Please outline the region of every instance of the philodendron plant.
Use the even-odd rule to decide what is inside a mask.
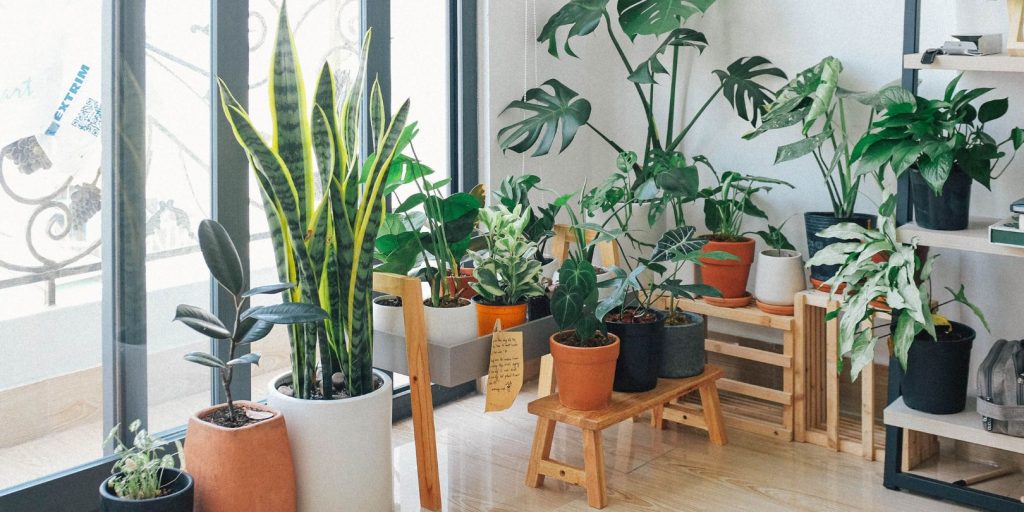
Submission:
[[[747,175],[732,171],[726,171],[719,174],[705,158],[699,156],[696,161],[705,165],[715,177],[717,184],[703,189],[698,194],[704,201],[705,224],[711,232],[713,240],[730,242],[742,240],[745,234],[741,229],[746,215],[767,220],[767,214],[753,202],[753,196],[759,192],[769,192],[774,184],[795,188],[790,183],[777,179]]]
[[[544,290],[540,283],[542,274],[542,263],[534,257],[537,251],[537,244],[525,238],[524,231],[530,220],[530,212],[517,205],[510,211],[502,205],[480,210],[480,223],[483,230],[487,248],[483,251],[470,251],[469,254],[474,264],[473,274],[477,281],[470,284],[484,302],[491,305],[513,305],[522,303],[529,297],[543,295]]]
[[[225,393],[228,419],[216,423],[228,427],[240,427],[247,423],[245,415],[239,415],[234,405],[231,386],[234,368],[241,366],[259,365],[260,355],[257,351],[235,357],[239,348],[265,338],[275,324],[295,324],[321,322],[328,316],[319,306],[297,302],[285,303],[267,306],[249,306],[250,297],[261,294],[277,294],[294,288],[294,283],[270,284],[249,289],[238,253],[225,228],[215,221],[207,219],[201,222],[198,231],[199,246],[207,266],[218,285],[232,296],[233,304],[232,320],[230,328],[215,315],[199,307],[184,304],[177,306],[175,320],[183,323],[202,335],[228,343],[227,360],[206,352],[189,352],[183,357],[187,360],[217,370]]]
[[[655,186],[666,194],[682,196],[696,192],[696,169],[687,164],[680,150],[684,139],[713,101],[720,96],[730,103],[741,118],[755,125],[764,106],[772,101],[772,92],[758,80],[771,77],[786,78],[785,74],[761,56],[740,58],[725,68],[713,72],[719,85],[688,122],[683,123],[684,104],[676,101],[687,66],[680,66],[681,53],[689,48],[702,53],[709,43],[705,34],[684,26],[688,20],[704,13],[714,4],[714,0],[617,0],[617,26],[630,42],[651,38],[657,39],[655,49],[644,61],[632,62],[628,57],[608,9],[609,0],[569,0],[544,24],[537,42],[547,42],[550,55],[559,57],[559,31],[567,27],[563,48],[565,54],[576,57],[570,45],[574,37],[589,36],[602,25],[621,62],[624,77],[635,92],[647,129],[643,161],[632,161],[637,186]],[[523,153],[533,149],[533,157],[548,154],[560,130],[560,152],[568,147],[581,127],[587,127],[619,155],[626,150],[591,122],[592,104],[575,91],[556,79],[550,79],[540,86],[526,91],[521,99],[511,102],[505,110],[521,110],[526,116],[501,129],[498,134],[502,149]],[[660,87],[668,98],[664,118],[660,119],[654,105],[656,96],[661,100]],[[664,61],[666,52],[671,54],[668,61]]]
[[[552,294],[551,303],[552,316],[561,331],[572,331],[572,335],[559,340],[563,344],[580,347],[596,347],[608,345],[610,341],[603,317],[597,315],[598,301],[598,287],[596,270],[592,263],[597,244],[613,239],[600,232],[594,239],[587,243],[581,242],[573,245],[558,272],[558,285]],[[571,208],[565,208],[571,220],[570,229],[574,232],[576,240],[583,241],[587,240],[584,226],[581,222],[582,213],[578,214]]]
[[[287,301],[320,305],[328,314],[327,321],[291,326],[292,385],[295,397],[331,399],[334,395],[330,376],[341,371],[347,396],[361,396],[377,389],[372,363],[373,326],[371,309],[374,244],[383,218],[385,189],[396,159],[411,142],[414,130],[405,124],[410,106],[405,100],[388,119],[381,89],[376,79],[366,96],[366,64],[370,43],[370,30],[363,40],[360,67],[345,94],[338,96],[333,69],[326,62],[320,70],[310,106],[306,101],[294,40],[285,9],[281,9],[270,75],[271,141],[265,140],[242,106],[221,81],[220,94],[223,109],[238,141],[250,159],[259,186],[275,252],[280,281],[297,284],[284,295]],[[368,130],[363,130],[363,108],[369,117]],[[318,379],[317,366],[327,378]]]

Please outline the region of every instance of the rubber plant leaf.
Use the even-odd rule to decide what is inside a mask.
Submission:
[[[239,256],[231,239],[225,228],[220,224],[209,219],[203,219],[198,229],[198,239],[200,248],[206,264],[214,278],[227,290],[237,296],[246,289],[246,281]]]

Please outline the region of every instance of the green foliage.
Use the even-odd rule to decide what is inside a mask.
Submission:
[[[561,131],[561,142],[560,151],[564,151],[571,143],[580,127],[587,124],[591,114],[591,105],[589,101],[578,97],[578,93],[569,88],[556,79],[550,79],[540,87],[529,89],[525,94],[523,100],[516,100],[509,104],[503,112],[513,109],[522,110],[530,114],[525,118],[499,130],[498,134],[503,152],[510,149],[521,154],[536,145],[533,156],[547,155],[560,127]],[[550,93],[545,90],[544,85],[551,89]]]
[[[771,248],[775,250],[785,250],[796,251],[795,247],[788,239],[785,235],[782,230],[786,222],[781,225],[777,226],[768,225],[767,230],[762,230],[754,232],[749,232],[746,234],[754,234],[758,236]]]
[[[757,82],[756,79],[767,76],[785,79],[787,75],[781,70],[771,66],[771,62],[766,58],[758,56],[739,59],[731,64],[724,70],[715,70],[714,74],[719,78],[723,95],[741,118],[756,126],[761,111],[772,101],[773,95],[767,87]]]
[[[474,264],[473,274],[478,281],[469,284],[486,303],[496,305],[512,305],[521,303],[529,297],[543,295],[544,291],[540,284],[542,265],[536,258],[537,243],[526,239],[523,232],[530,218],[530,213],[517,204],[510,212],[503,204],[492,208],[480,210],[480,221],[487,247],[486,251],[469,251]]]
[[[526,239],[537,244],[536,258],[543,262],[543,254],[546,241],[552,236],[557,214],[568,202],[573,194],[567,194],[559,197],[547,205],[533,208],[529,195],[532,190],[547,190],[539,187],[540,178],[534,175],[524,175],[522,176],[509,176],[502,180],[498,188],[494,191],[494,195],[505,208],[511,210],[519,206],[529,219],[523,233]]]
[[[696,160],[708,167],[717,181],[717,185],[702,189],[698,194],[704,201],[705,224],[715,238],[724,241],[735,241],[743,238],[742,224],[746,215],[767,220],[767,214],[753,202],[753,196],[758,193],[771,191],[773,185],[783,185],[793,189],[795,187],[787,182],[771,178],[752,176],[730,171],[719,174],[706,159],[701,158]]]
[[[944,184],[956,165],[974,180],[989,189],[992,179],[998,178],[1009,166],[1012,156],[999,172],[995,172],[999,162],[1006,154],[1002,148],[1009,144],[1014,154],[1024,143],[1024,130],[1015,127],[1004,141],[998,142],[985,130],[986,124],[1005,115],[1008,109],[1008,99],[989,100],[977,108],[971,103],[993,90],[989,88],[957,90],[961,75],[950,81],[941,100],[932,100],[915,96],[900,88],[888,88],[881,101],[885,110],[881,117],[872,124],[872,131],[861,138],[852,151],[852,161],[860,160],[860,173],[872,172],[883,166],[889,166],[898,177],[908,170],[918,171],[936,195],[940,194]]]
[[[561,330],[573,330],[576,337],[580,342],[585,343],[592,341],[598,332],[607,335],[607,330],[602,317],[597,316],[598,298],[598,287],[596,271],[592,263],[596,245],[601,237],[596,237],[592,242],[574,244],[558,272],[558,285],[552,294],[551,303],[552,316]],[[571,208],[565,208],[571,219],[571,227],[577,240],[587,240],[584,225],[581,221],[582,212],[578,213]]]
[[[113,477],[107,483],[109,491],[117,497],[128,500],[144,500],[156,498],[163,495],[161,480],[163,470],[167,468],[174,469],[176,465],[174,454],[162,454],[168,442],[152,435],[146,429],[142,428],[140,420],[135,420],[129,426],[129,431],[135,435],[131,445],[126,445],[116,436],[120,425],[113,427],[102,445],[114,445],[114,452],[118,457],[111,470]],[[177,453],[181,453],[181,445],[177,442]]]
[[[223,109],[236,137],[250,159],[263,200],[281,282],[297,283],[285,296],[288,302],[320,305],[329,314],[326,321],[291,326],[292,384],[297,398],[309,399],[317,395],[329,400],[333,394],[329,378],[321,380],[316,390],[318,365],[326,376],[342,371],[349,396],[359,396],[376,389],[372,369],[373,332],[371,306],[374,243],[382,223],[384,195],[403,171],[396,161],[415,135],[415,125],[406,126],[410,102],[403,102],[390,118],[386,116],[382,92],[375,79],[366,95],[366,63],[370,42],[369,30],[363,40],[360,66],[348,90],[342,96],[337,93],[334,73],[327,63],[322,68],[309,107],[285,8],[281,9],[270,72],[271,80],[270,104],[272,113],[271,142],[265,141],[245,110],[222,82],[219,91]],[[362,117],[364,103],[370,120],[364,145]],[[321,183],[322,194],[315,193],[314,183]]]
[[[283,283],[268,285],[246,290],[246,280],[237,251],[225,228],[215,221],[207,219],[201,222],[198,231],[198,238],[201,251],[208,268],[219,285],[233,297],[234,308],[232,325],[230,329],[215,315],[199,307],[182,304],[177,307],[174,320],[181,322],[204,336],[228,342],[228,360],[225,361],[214,355],[202,352],[188,352],[184,359],[219,371],[221,383],[226,394],[228,410],[231,422],[240,423],[233,402],[231,387],[234,366],[259,365],[260,353],[251,352],[236,358],[235,354],[239,346],[246,345],[264,338],[275,324],[296,324],[322,322],[328,315],[317,305],[295,302],[275,305],[248,307],[249,297],[260,294],[276,294],[292,289],[295,284]]]

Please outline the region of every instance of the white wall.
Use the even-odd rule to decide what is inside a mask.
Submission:
[[[841,0],[719,0],[694,27],[704,31],[711,43],[704,55],[686,62],[689,78],[681,87],[686,94],[687,119],[719,83],[710,73],[742,56],[763,55],[792,75],[831,54],[844,62],[843,87],[868,90],[898,79],[901,71],[903,2],[892,0],[845,1]],[[594,103],[593,124],[608,128],[609,136],[634,149],[643,143],[644,126],[633,90],[626,82],[603,25],[594,34],[573,40],[580,59],[550,57],[544,45],[534,42],[535,34],[564,0],[490,1],[481,2],[481,134],[481,175],[495,185],[505,176],[522,172],[522,158],[516,153],[502,154],[497,145],[496,132],[518,114],[498,115],[507,103],[521,95],[525,85],[531,87],[551,77],[558,78]],[[804,247],[802,212],[829,209],[828,199],[813,163],[804,159],[773,167],[776,146],[797,140],[796,132],[770,133],[748,143],[739,137],[751,127],[734,114],[726,101],[716,101],[688,138],[683,151],[708,156],[717,167],[780,177],[797,185],[796,190],[778,189],[761,200],[775,224],[793,216],[785,230],[797,247]],[[1024,284],[1014,267],[1020,260],[943,251],[937,284],[967,283],[969,295],[988,313],[993,335],[980,334],[973,358],[982,357],[995,337],[1024,338],[1024,319],[1013,313],[1016,293]],[[566,154],[526,159],[525,172],[540,175],[547,186],[563,193],[581,188],[584,178],[595,184],[613,170],[615,153],[584,127]],[[939,46],[953,32],[1006,33],[1008,22],[1003,0],[923,0],[921,47]],[[962,86],[990,86],[998,89],[987,98],[1010,96],[1011,113],[991,127],[996,134],[1007,133],[1011,126],[1024,126],[1024,82],[1013,74],[971,73],[962,80]],[[988,192],[975,184],[972,213],[979,216],[1002,217],[1010,202],[1024,195],[1024,156]],[[939,95],[953,72],[921,72],[921,94]],[[857,210],[873,213],[879,193],[867,186]],[[971,317],[953,309],[946,312],[980,328]],[[687,219],[700,226],[699,209],[691,209]],[[650,54],[646,48],[629,55],[635,62]],[[858,112],[857,129],[864,129],[866,112]],[[749,222],[747,229],[760,227],[756,222]],[[524,32],[530,35],[524,51]]]

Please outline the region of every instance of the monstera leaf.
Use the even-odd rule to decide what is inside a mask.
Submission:
[[[678,28],[690,17],[707,11],[715,0],[619,0],[617,4],[620,25],[625,34],[631,39],[639,35],[661,35]]]
[[[571,0],[552,16],[545,24],[538,36],[537,42],[548,41],[548,50],[551,55],[558,57],[557,38],[557,32],[561,27],[570,26],[565,42],[564,49],[566,54],[576,57],[570,46],[571,37],[588,35],[594,31],[600,23],[602,17],[606,12],[605,6],[609,0]]]
[[[762,109],[772,101],[772,94],[768,88],[754,80],[762,77],[771,76],[786,79],[786,74],[780,69],[774,67],[768,59],[760,56],[737,59],[724,70],[715,70],[714,74],[720,79],[725,97],[733,107],[741,118],[756,126]]]
[[[659,46],[648,59],[638,65],[634,71],[629,75],[628,79],[636,83],[647,84],[656,83],[655,74],[668,74],[668,71],[660,61],[659,58],[669,46],[678,47],[695,47],[701,54],[708,45],[706,36],[698,31],[686,28],[680,28],[673,31]]]
[[[511,102],[502,113],[514,108],[527,112],[527,117],[501,129],[498,134],[502,150],[511,150],[521,154],[536,145],[533,156],[547,155],[561,125],[561,142],[560,151],[564,151],[573,140],[579,128],[588,122],[591,112],[591,103],[585,99],[577,98],[578,94],[557,80],[551,78],[540,87],[530,89],[526,93],[524,99]],[[544,86],[550,87],[551,92],[545,91]]]

